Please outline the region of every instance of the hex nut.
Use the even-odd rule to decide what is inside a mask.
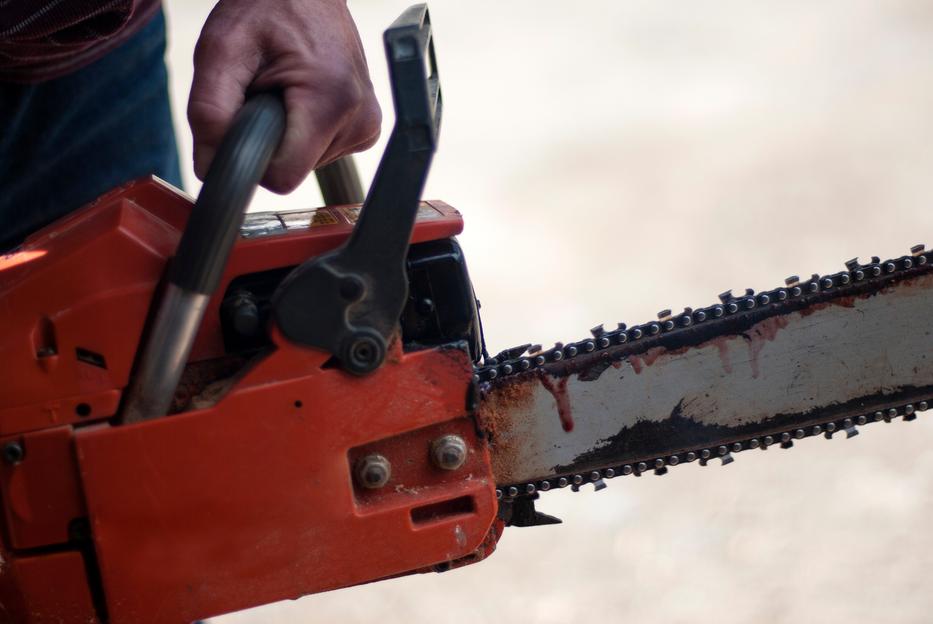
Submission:
[[[377,454],[373,454],[361,458],[357,463],[355,473],[358,484],[362,487],[369,489],[376,489],[385,486],[388,482],[391,476],[391,464],[384,456]]]
[[[450,471],[459,469],[465,463],[467,456],[467,445],[463,438],[457,435],[445,435],[433,441],[430,450],[431,458],[435,466],[441,469]]]

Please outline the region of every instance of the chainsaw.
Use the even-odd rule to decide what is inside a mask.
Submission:
[[[383,35],[395,110],[394,128],[365,199],[351,161],[341,160],[317,173],[327,206],[313,210],[247,214],[246,208],[285,129],[285,111],[277,94],[254,94],[239,113],[215,157],[196,201],[154,177],[126,184],[30,236],[23,245],[0,258],[0,355],[4,373],[0,391],[0,620],[12,622],[185,622],[299,596],[420,572],[444,571],[481,561],[493,553],[506,528],[560,523],[535,507],[543,493],[564,488],[603,488],[608,480],[666,472],[684,464],[730,463],[739,452],[786,447],[809,437],[853,437],[865,424],[916,419],[933,402],[933,253],[919,244],[897,259],[850,260],[839,273],[790,278],[770,291],[723,292],[710,306],[663,311],[646,323],[595,327],[583,339],[548,346],[525,344],[490,354],[485,345],[475,293],[457,237],[464,225],[460,213],[445,202],[420,199],[439,135],[442,104],[428,10],[420,4],[406,11]]]

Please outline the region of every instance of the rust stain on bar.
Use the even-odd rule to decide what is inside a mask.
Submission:
[[[553,396],[556,403],[561,426],[565,432],[569,432],[573,431],[574,425],[570,401],[567,391],[567,385],[569,377],[558,378],[556,382],[547,372],[540,371],[538,377],[541,383],[548,391]]]

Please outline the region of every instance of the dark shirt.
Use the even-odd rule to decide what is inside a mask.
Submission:
[[[8,0],[0,3],[0,81],[35,83],[66,75],[96,60],[137,32],[159,8],[159,0]]]

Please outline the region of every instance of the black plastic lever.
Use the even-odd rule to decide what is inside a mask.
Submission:
[[[410,7],[383,34],[390,75],[395,112],[395,124],[352,235],[342,247],[332,252],[309,260],[292,271],[280,285],[273,298],[273,317],[285,336],[294,343],[323,349],[333,354],[347,371],[363,375],[377,369],[384,360],[387,342],[395,331],[408,294],[408,285],[404,264],[421,194],[435,149],[441,116],[442,103],[427,7],[423,4]]]

